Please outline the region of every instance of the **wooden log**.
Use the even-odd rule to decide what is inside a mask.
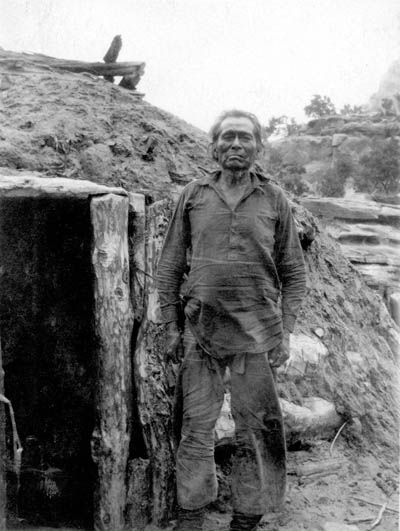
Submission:
[[[120,35],[116,35],[113,39],[110,46],[102,60],[106,63],[115,63],[118,57],[120,51],[122,47],[122,40]],[[104,76],[104,79],[108,81],[113,82],[115,77],[111,76]]]
[[[151,498],[150,500],[151,493],[149,488],[151,479],[150,472],[149,459],[136,458],[129,461],[127,474],[128,480],[128,484],[126,512],[126,526],[129,531],[143,531],[148,523],[150,516]]]
[[[66,60],[53,57],[42,54],[31,54],[23,53],[19,54],[3,51],[0,52],[0,66],[4,66],[12,69],[23,70],[28,66],[33,64],[38,67],[59,69],[76,73],[80,73],[87,72],[99,76],[112,76],[139,75],[144,74],[145,62],[122,62],[114,63],[88,62],[72,60]]]
[[[110,187],[85,180],[62,178],[49,178],[39,177],[32,173],[27,172],[20,175],[0,175],[0,197],[14,197],[18,198],[25,197],[41,197],[50,196],[54,197],[77,198],[83,199],[93,195],[115,194],[127,196],[127,192],[122,188],[114,187]]]
[[[6,531],[6,461],[7,457],[6,452],[6,446],[5,425],[6,421],[5,412],[5,404],[0,401],[0,531]],[[2,366],[2,362],[1,341],[0,344],[0,394],[4,395],[4,372]]]
[[[145,303],[146,311],[138,333],[134,361],[134,375],[137,398],[137,403],[140,420],[143,430],[150,467],[152,497],[151,520],[156,525],[164,525],[172,516],[175,497],[174,452],[172,434],[170,385],[168,376],[169,368],[164,358],[164,328],[162,324],[157,292],[155,283],[156,267],[159,255],[172,210],[172,203],[166,199],[153,204],[147,209],[146,248],[146,299]]]
[[[333,459],[326,459],[323,461],[313,462],[311,461],[289,467],[288,474],[296,475],[300,477],[307,476],[321,476],[328,475],[339,472],[341,470],[347,469],[347,463],[346,459],[340,458]]]
[[[118,57],[120,51],[122,47],[122,40],[121,35],[116,35],[113,39],[108,50],[102,60],[106,63],[115,63]]]
[[[94,272],[94,303],[95,326],[98,343],[98,385],[96,401],[96,425],[92,440],[92,456],[98,470],[98,480],[95,492],[94,527],[96,531],[125,531],[124,515],[126,499],[126,477],[130,440],[130,432],[132,381],[130,347],[133,319],[130,301],[129,284],[129,261],[127,235],[128,219],[128,198],[110,194],[104,196],[93,198],[91,202],[91,218],[93,229],[92,261]]]
[[[111,63],[107,64],[94,62],[95,63],[87,63],[79,61],[74,61],[68,62],[58,61],[48,65],[55,68],[76,73],[88,72],[94,75],[103,76],[115,76],[138,75],[142,75],[144,72],[145,63],[141,62],[127,62]]]
[[[144,313],[146,269],[146,244],[145,240],[146,234],[146,223],[145,196],[142,194],[132,193],[128,193],[129,201],[129,220],[128,231],[129,247],[131,286],[131,298],[135,321],[139,323],[143,320]]]
[[[131,90],[135,90],[138,83],[139,83],[141,76],[141,74],[136,74],[134,75],[127,75],[122,78],[119,84],[122,87]]]

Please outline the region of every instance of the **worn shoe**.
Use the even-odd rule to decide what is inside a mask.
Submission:
[[[263,515],[249,515],[237,512],[234,512],[233,515],[232,520],[230,524],[230,531],[256,531],[257,525],[260,521]]]
[[[178,518],[176,526],[174,527],[174,531],[202,531],[203,524],[205,515],[205,507],[193,510],[188,510],[179,508],[178,513]]]

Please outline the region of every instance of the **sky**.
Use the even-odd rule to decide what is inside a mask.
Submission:
[[[207,131],[217,115],[225,109],[237,108],[254,112],[265,125],[271,116],[286,115],[305,122],[304,108],[315,94],[328,95],[339,110],[345,104],[364,104],[378,88],[381,79],[393,61],[400,58],[400,0],[60,0],[0,0],[0,46],[6,50],[38,52],[61,58],[88,61],[101,61],[113,37],[119,33],[124,41],[118,61],[145,61],[146,69],[137,89],[145,94],[145,100]]]

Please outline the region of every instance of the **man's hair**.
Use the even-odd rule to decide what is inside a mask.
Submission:
[[[262,128],[260,123],[258,119],[254,114],[240,110],[234,109],[232,110],[227,110],[220,114],[211,128],[209,133],[210,141],[210,147],[213,148],[217,140],[220,133],[222,123],[225,119],[230,118],[246,118],[252,122],[254,130],[254,133],[258,147],[258,148],[262,148]]]

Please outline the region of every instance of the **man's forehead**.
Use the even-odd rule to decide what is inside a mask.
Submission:
[[[220,127],[220,133],[227,130],[233,130],[251,132],[249,133],[254,134],[254,126],[252,122],[249,118],[245,117],[227,117],[221,122]]]

